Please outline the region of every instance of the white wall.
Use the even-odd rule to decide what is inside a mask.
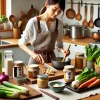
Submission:
[[[31,4],[33,4],[33,7],[37,9],[39,11],[44,4],[46,0],[7,0],[7,16],[11,15],[12,14],[16,16],[16,18],[20,18],[21,14],[20,16],[20,11],[24,11],[27,15],[28,10],[31,8]],[[61,16],[57,17],[63,21],[64,24],[66,24],[71,25],[76,23],[77,22],[80,24],[82,24],[82,23],[84,19],[84,4],[83,5],[81,8],[81,12],[80,10],[82,17],[81,21],[77,21],[75,18],[73,19],[68,19],[66,16],[66,11],[70,8],[70,4],[67,2],[70,2],[70,0],[66,0],[66,6],[63,18],[63,20],[61,18]],[[95,5],[94,6],[93,21],[98,17],[98,7],[99,6]],[[100,3],[100,0],[83,0],[83,3],[94,3],[96,4]],[[94,28],[92,29],[88,29],[87,36],[91,36],[91,33],[100,29],[94,26]],[[88,5],[87,20],[88,22],[90,19],[90,5]],[[76,15],[77,13],[77,4],[74,4],[73,7],[74,11],[75,9]],[[82,0],[73,0],[73,2],[77,3]]]

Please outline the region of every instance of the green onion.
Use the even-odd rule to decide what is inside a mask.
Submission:
[[[5,81],[2,82],[3,85],[8,87],[11,88],[19,90],[21,94],[28,94],[29,93],[29,89],[28,89],[25,87],[16,85],[12,83]]]

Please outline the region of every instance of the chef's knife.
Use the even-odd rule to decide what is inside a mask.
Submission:
[[[44,63],[44,67],[56,72],[58,70],[56,69],[52,66],[51,66],[46,63]]]

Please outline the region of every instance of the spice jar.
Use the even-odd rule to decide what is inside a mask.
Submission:
[[[75,55],[75,67],[81,69],[83,68],[83,63],[84,53],[78,52],[76,52]]]
[[[48,87],[48,80],[49,82],[48,75],[46,74],[39,74],[37,80],[37,84],[39,88],[44,88]]]
[[[23,72],[23,67],[25,66],[24,61],[16,60],[18,61],[14,61],[13,72],[14,73],[13,76],[16,77],[20,77],[24,75]]]
[[[37,64],[32,64],[28,66],[28,77],[31,78],[37,78],[37,76],[39,73],[39,65]]]
[[[67,83],[74,81],[75,77],[75,67],[71,65],[68,65],[64,66],[63,73],[64,71],[64,81]]]

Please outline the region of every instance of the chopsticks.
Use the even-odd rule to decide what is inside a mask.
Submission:
[[[52,98],[56,100],[59,100],[59,98],[43,90],[39,90],[42,92]]]

